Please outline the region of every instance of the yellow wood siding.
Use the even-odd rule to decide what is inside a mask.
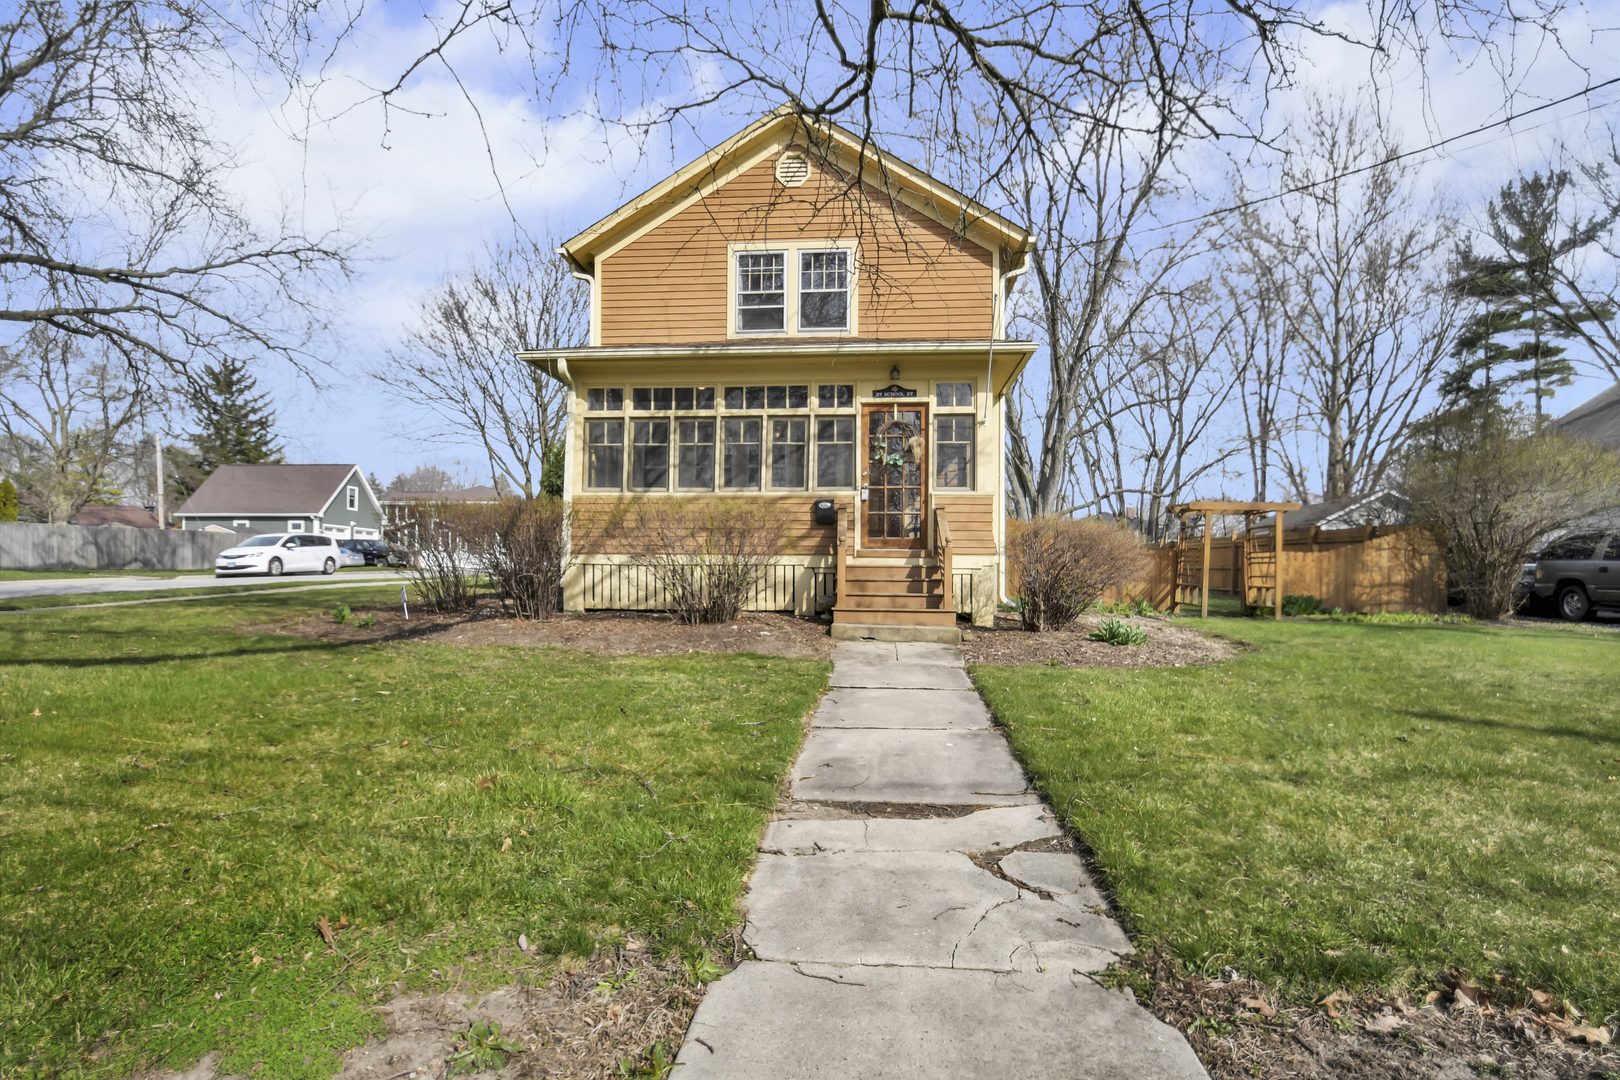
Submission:
[[[786,523],[777,555],[831,555],[835,550],[836,527],[814,525],[811,496],[782,496],[750,494],[740,499],[725,500],[714,496],[671,496],[650,500],[644,497],[576,496],[572,501],[573,549],[576,555],[634,555],[645,551],[645,537],[635,526],[637,508],[650,502],[743,501],[769,500],[779,508]],[[841,502],[849,506],[854,501],[846,496]]]
[[[935,506],[945,512],[952,535],[952,550],[954,554],[973,555],[996,554],[994,527],[994,498],[989,495],[935,495]]]
[[[864,184],[853,190],[813,162],[811,179],[800,188],[783,188],[775,179],[773,154],[598,262],[600,345],[623,345],[709,342],[727,339],[730,325],[728,244],[855,242],[860,274],[853,337],[873,340],[987,338],[991,333],[994,262],[991,252],[958,236],[932,218],[894,202]]]

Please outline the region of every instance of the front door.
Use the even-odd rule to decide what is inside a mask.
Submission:
[[[909,401],[902,403],[864,406],[863,428],[866,433],[864,483],[868,494],[864,505],[863,546],[879,548],[923,549],[926,543],[927,431],[927,405]]]

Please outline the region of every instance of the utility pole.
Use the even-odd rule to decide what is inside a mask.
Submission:
[[[163,455],[160,435],[154,432],[155,467],[156,471],[156,517],[159,530],[166,528]]]

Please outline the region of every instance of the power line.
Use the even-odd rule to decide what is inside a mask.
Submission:
[[[1592,94],[1620,83],[1620,77],[1616,77],[1561,98],[1412,150],[1404,151],[1370,164],[1361,166],[1286,189],[1177,221],[1140,230],[1144,232],[1161,231],[1229,214],[1329,183],[1358,175],[1415,156],[1429,153],[1461,140],[1514,123],[1519,120]]]

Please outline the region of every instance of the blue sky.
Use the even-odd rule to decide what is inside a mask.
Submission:
[[[478,478],[488,471],[475,451],[426,450],[408,439],[409,419],[363,378],[409,325],[412,300],[473,256],[486,241],[512,236],[515,220],[532,235],[570,235],[748,120],[718,111],[700,120],[701,132],[675,129],[645,148],[617,139],[580,114],[585,90],[575,100],[536,102],[527,56],[503,55],[479,34],[459,44],[453,54],[462,87],[440,68],[426,67],[386,117],[368,89],[395,80],[403,58],[415,56],[429,39],[416,4],[377,6],[326,68],[327,79],[315,99],[324,120],[303,129],[301,112],[271,103],[240,79],[210,96],[219,130],[231,133],[242,163],[232,180],[251,210],[268,216],[287,204],[314,230],[341,220],[365,240],[360,274],[350,289],[330,299],[342,333],[318,388],[289,370],[265,369],[260,382],[273,393],[290,461],[356,461],[385,480],[424,461]],[[1586,26],[1584,10],[1575,9],[1566,28],[1571,59],[1546,48],[1504,76],[1487,63],[1441,54],[1431,57],[1427,80],[1411,61],[1377,75],[1381,101],[1409,145],[1423,145],[1620,74],[1609,37]],[[1517,126],[1466,141],[1428,159],[1424,174],[1463,206],[1478,207],[1518,170],[1537,168],[1557,140],[1607,143],[1606,123],[1620,124],[1620,86]],[[1300,71],[1301,88],[1354,90],[1372,84],[1365,52],[1321,41],[1310,44]],[[1192,166],[1206,202],[1221,205],[1227,161],[1212,147]],[[1562,412],[1607,383],[1588,376],[1559,394],[1551,411]],[[1298,93],[1273,96],[1267,124],[1275,131],[1301,103]],[[1353,22],[1359,9],[1351,6],[1327,12]]]

